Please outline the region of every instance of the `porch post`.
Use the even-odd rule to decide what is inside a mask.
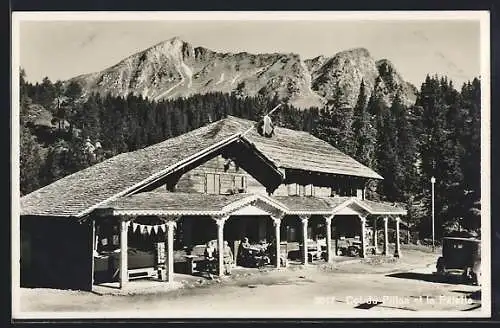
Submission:
[[[174,220],[170,220],[166,222],[167,234],[166,242],[167,254],[167,264],[166,262],[167,270],[167,282],[169,283],[173,282],[174,274],[174,252],[173,248],[174,242],[174,230],[176,226],[176,221]]]
[[[128,221],[121,217],[120,222],[120,288],[124,288],[128,282],[129,279],[128,274]]]
[[[337,226],[335,230],[334,241],[334,247],[335,249],[334,256],[339,256],[338,245],[338,237],[339,239],[338,235]]]
[[[395,250],[394,257],[401,257],[400,242],[400,218],[398,217],[396,217],[396,233]]]
[[[326,228],[326,241],[327,255],[326,260],[327,262],[331,262],[332,256],[332,249],[331,240],[332,236],[331,231],[331,225],[334,215],[330,215],[332,216],[325,216]]]
[[[374,217],[373,226],[373,243],[375,254],[378,254],[378,241],[377,234],[378,236],[377,223],[378,217]]]
[[[275,229],[275,241],[276,247],[275,252],[276,250],[276,268],[280,268],[280,254],[281,256],[280,247],[280,233],[281,217],[277,217],[271,216]]]
[[[361,228],[361,252],[360,256],[363,258],[367,257],[366,256],[366,217],[360,216],[359,216]]]
[[[95,220],[96,219],[92,220],[92,225],[91,227],[92,231],[91,236],[92,234],[92,240],[91,263],[91,290],[94,284],[95,260],[95,259],[94,255],[96,251],[97,247],[96,236],[96,224]]]
[[[229,217],[219,217],[215,219],[217,226],[217,230],[218,258],[218,275],[223,277],[224,273],[224,262],[223,264],[224,256],[224,249],[223,238],[224,224],[226,220]]]
[[[384,255],[387,256],[389,255],[389,248],[388,231],[388,216],[384,217]]]
[[[305,265],[307,265],[308,261],[307,242],[308,236],[308,222],[309,216],[300,216],[300,217],[302,224],[302,231],[303,243],[302,262]]]

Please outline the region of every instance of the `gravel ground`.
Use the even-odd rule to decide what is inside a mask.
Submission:
[[[419,311],[479,311],[481,303],[479,287],[459,284],[438,282],[433,277],[432,273],[438,253],[431,253],[425,249],[406,249],[401,259],[377,257],[341,264],[328,264],[310,265],[305,268],[301,266],[291,266],[287,269],[256,272],[251,275],[242,275],[217,282],[205,283],[192,287],[186,286],[182,288],[165,292],[119,296],[115,295],[98,295],[88,292],[42,289],[21,289],[21,312],[73,312],[76,318],[83,312],[91,312],[96,316],[106,313],[106,317],[133,317],[145,315],[149,317],[258,317],[338,317],[356,311],[362,316],[389,313],[393,315],[413,315]]]

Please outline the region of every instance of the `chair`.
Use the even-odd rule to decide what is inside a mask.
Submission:
[[[287,267],[288,265],[288,242],[281,242],[280,245],[280,265],[284,267]]]

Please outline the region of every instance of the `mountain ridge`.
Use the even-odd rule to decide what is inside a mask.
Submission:
[[[375,60],[366,48],[354,48],[341,51],[330,57],[322,55],[309,59],[302,59],[300,55],[295,53],[271,53],[255,54],[247,52],[219,52],[200,46],[194,46],[178,37],[175,37],[155,44],[148,48],[127,57],[115,64],[101,71],[80,75],[69,80],[80,84],[85,93],[109,94],[124,97],[131,93],[158,101],[214,92],[233,93],[241,97],[261,95],[270,98],[276,97],[299,108],[322,107],[333,101],[335,97],[340,97],[339,101],[346,106],[354,106],[358,98],[361,81],[364,81],[368,98],[374,89],[389,105],[396,94],[400,94],[404,103],[412,106],[416,97],[416,88],[404,80],[390,61],[386,59]],[[340,88],[340,94],[335,92],[336,88]]]

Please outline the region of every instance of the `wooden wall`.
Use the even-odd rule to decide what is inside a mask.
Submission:
[[[241,168],[236,169],[234,165],[230,165],[227,171],[224,170],[224,165],[227,161],[221,156],[220,156],[208,161],[202,165],[188,172],[181,177],[177,185],[175,190],[181,192],[189,192],[206,193],[205,189],[207,174],[215,173],[220,175],[220,194],[229,194],[231,189],[233,188],[233,176],[238,183],[238,178],[245,177],[246,181],[246,188],[248,193],[266,193],[265,187],[263,186],[256,180]]]
[[[229,194],[233,187],[233,176],[238,182],[241,177],[245,177],[246,181],[246,192],[256,194],[266,194],[266,188],[249,174],[241,168],[237,169],[232,164],[225,172],[224,165],[227,161],[221,156],[219,156],[184,174],[180,179],[176,186],[176,191],[181,192],[187,192],[206,193],[207,179],[207,174],[216,174],[220,175],[220,194]],[[313,186],[311,185],[303,187],[293,184],[288,185],[282,184],[274,191],[273,195],[280,196],[294,195],[309,196],[327,197],[331,196],[331,188],[327,187]],[[342,186],[338,186],[335,191],[338,195],[348,195],[356,196],[356,190],[349,190],[344,192]],[[207,186],[211,187],[210,182]]]
[[[68,289],[91,290],[92,282],[92,228],[90,222],[80,224],[73,220],[68,218],[44,217],[21,217],[21,287],[39,287]]]

